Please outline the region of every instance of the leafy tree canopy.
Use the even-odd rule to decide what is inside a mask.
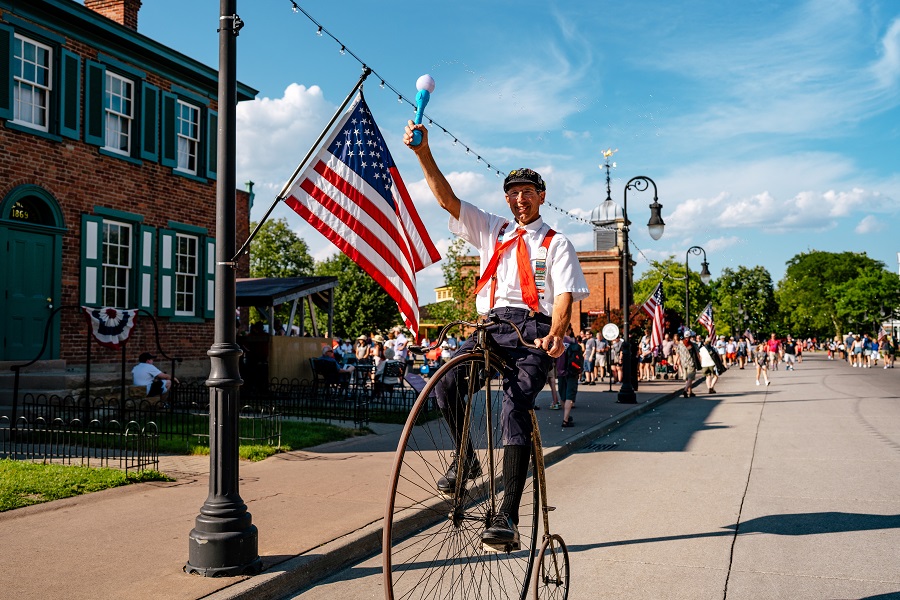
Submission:
[[[443,324],[457,320],[473,321],[477,319],[474,290],[478,269],[465,269],[468,245],[462,238],[455,238],[451,243],[447,251],[442,270],[444,277],[444,285],[450,288],[453,300],[441,302],[429,305],[430,321]]]
[[[796,335],[839,335],[847,331],[847,327],[859,316],[858,312],[846,305],[840,310],[837,302],[844,296],[839,289],[849,292],[851,288],[840,288],[858,278],[861,273],[884,270],[884,264],[861,253],[847,252],[837,253],[818,251],[797,254],[788,261],[785,276],[779,283],[776,295],[785,325]],[[874,316],[874,311],[868,316]]]
[[[250,277],[289,277],[308,276],[312,274],[314,266],[314,261],[304,240],[291,230],[286,219],[282,218],[265,222],[251,244],[250,249]],[[250,226],[252,231],[257,226],[254,221]]]
[[[334,292],[334,333],[337,338],[354,338],[361,334],[367,334],[371,331],[385,331],[396,325],[402,324],[396,302],[389,296],[379,284],[343,253],[339,253],[315,266],[315,276],[334,276],[338,278],[338,285]],[[327,318],[323,311],[318,312],[319,323],[324,323],[323,318]]]
[[[662,280],[666,308],[683,317],[678,323],[682,322],[685,311],[685,270],[684,263],[672,256],[661,262],[654,262],[652,268],[644,272],[634,283],[634,302],[639,305],[645,301],[655,289],[657,284]],[[689,281],[690,301],[690,316],[689,321],[695,321],[698,315],[712,298],[712,288],[702,283],[698,269],[691,268]]]
[[[778,308],[775,298],[773,282],[768,270],[760,266],[750,267],[740,266],[736,269],[725,268],[718,279],[713,282],[716,328],[723,333],[737,336],[747,329],[760,333],[770,332],[777,322]]]

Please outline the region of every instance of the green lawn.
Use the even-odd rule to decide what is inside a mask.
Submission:
[[[172,481],[170,477],[156,471],[126,472],[115,469],[36,463],[3,459],[0,463],[0,512],[59,499],[75,496],[118,486],[146,481]],[[323,443],[371,433],[370,429],[348,429],[325,423],[312,423],[284,420],[282,424],[281,447],[258,445],[241,445],[238,450],[241,458],[254,461],[262,460],[276,453],[315,446]],[[188,441],[180,439],[160,439],[159,453],[190,454],[209,454],[209,446],[196,440]]]
[[[156,471],[126,472],[117,469],[36,463],[3,459],[0,463],[0,512],[35,504],[74,496],[119,486],[146,481],[173,481],[167,476]]]
[[[265,445],[242,444],[239,448],[239,455],[242,459],[254,461],[262,460],[279,452],[288,452],[293,450],[311,447],[328,442],[341,440],[371,433],[371,429],[348,429],[326,423],[293,421],[284,419],[282,423],[281,438],[281,446],[277,447]],[[169,439],[160,439],[159,449],[160,453],[188,454],[209,454],[208,440],[204,438],[194,437],[187,440],[181,438]]]

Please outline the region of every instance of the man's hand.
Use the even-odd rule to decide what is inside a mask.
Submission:
[[[412,120],[409,120],[404,133],[403,142],[417,154],[428,149],[428,132],[425,126],[421,124],[416,125]],[[412,145],[413,139],[413,132],[417,130],[420,131],[422,135],[422,140],[420,144]]]
[[[558,358],[566,350],[561,336],[551,334],[545,337],[535,340],[535,346],[546,351],[551,358]]]

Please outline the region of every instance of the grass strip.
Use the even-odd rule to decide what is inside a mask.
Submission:
[[[0,512],[124,485],[148,481],[174,481],[169,477],[156,471],[125,472],[117,469],[70,465],[45,464],[4,459],[0,463]]]

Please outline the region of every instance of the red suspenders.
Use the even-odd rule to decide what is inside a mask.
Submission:
[[[544,252],[540,252],[535,267],[535,282],[540,299],[543,297],[544,284],[546,277],[546,259],[551,241],[556,232],[551,227],[545,235],[542,241],[541,246]],[[489,302],[489,309],[494,309],[497,276],[495,272],[491,279],[491,284]],[[497,244],[499,245],[506,230],[511,222],[505,222],[501,227],[498,233]]]

